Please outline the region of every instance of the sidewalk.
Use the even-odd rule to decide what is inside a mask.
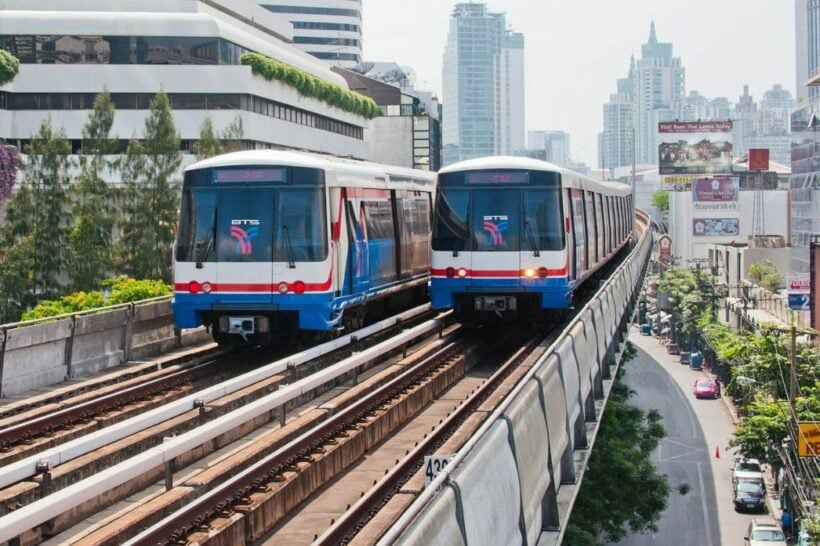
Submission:
[[[741,539],[750,518],[733,511],[731,472],[734,454],[728,447],[731,436],[740,420],[736,406],[721,384],[720,405],[728,418],[723,427],[723,433],[707,430],[706,423],[701,422],[701,426],[707,439],[718,503],[719,525],[725,542],[731,536],[730,542],[734,542],[737,537]],[[691,387],[696,377],[703,376],[716,380],[716,376],[709,369],[691,370],[689,366],[680,363],[680,356],[668,354],[666,346],[655,336],[641,335],[638,327],[634,325],[629,337],[632,342],[655,360],[667,371],[684,391],[692,406],[697,411],[704,409],[694,400]],[[764,471],[764,476],[769,515],[779,523],[781,514],[778,501],[779,495],[775,490],[773,478],[767,467]],[[739,526],[743,526],[742,531],[738,534]]]

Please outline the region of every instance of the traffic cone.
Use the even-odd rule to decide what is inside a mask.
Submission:
[[[715,458],[720,459],[720,456],[719,445],[716,446],[715,454]]]

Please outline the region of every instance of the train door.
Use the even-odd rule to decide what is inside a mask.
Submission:
[[[574,242],[574,250],[575,279],[582,279],[588,267],[587,256],[587,236],[585,228],[584,205],[584,198],[582,189],[571,189],[572,217],[572,222]]]
[[[273,267],[274,191],[270,189],[239,189],[219,191],[216,212],[216,286],[215,303],[253,303],[262,304],[271,302],[271,280],[273,276]]]
[[[362,206],[357,210],[352,200],[346,196],[345,202],[348,232],[348,236],[347,283],[346,289],[350,295],[365,292],[370,288],[369,277],[369,258],[367,241],[364,230],[365,226]]]
[[[475,245],[471,265],[474,282],[480,280],[486,286],[494,285],[503,286],[513,279],[517,284],[520,278],[521,240],[521,189],[495,189],[477,189],[473,192],[471,218],[472,237]]]
[[[566,188],[564,197],[565,207],[566,250],[567,252],[567,262],[568,276],[569,280],[573,280],[577,278],[577,274],[575,264],[575,236],[573,226],[573,220],[574,216],[573,209],[572,190]]]

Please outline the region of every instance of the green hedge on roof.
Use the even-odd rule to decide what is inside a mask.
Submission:
[[[261,76],[268,80],[276,79],[294,87],[303,95],[315,98],[345,111],[361,115],[369,120],[382,114],[381,110],[372,99],[334,84],[325,81],[297,68],[257,53],[246,53],[241,56],[240,61],[243,65],[250,66],[253,74]]]

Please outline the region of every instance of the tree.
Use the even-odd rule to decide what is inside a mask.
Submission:
[[[208,117],[203,122],[200,128],[200,133],[199,140],[193,146],[193,151],[199,161],[223,153],[223,147],[221,142],[215,134],[211,119]]]
[[[241,117],[237,116],[221,133],[221,141],[224,152],[234,152],[242,149],[242,140],[244,136],[243,122]]]
[[[102,93],[96,96],[93,109],[83,129],[82,153],[80,157],[81,174],[74,191],[73,208],[74,224],[70,233],[69,270],[74,290],[87,291],[98,289],[101,281],[109,276],[113,264],[112,245],[112,235],[114,224],[114,216],[111,212],[113,191],[102,175],[111,167],[110,155],[117,153],[118,141],[110,136],[115,114],[114,105],[109,92],[106,88]]]
[[[755,401],[747,406],[749,415],[740,421],[729,445],[733,447],[738,447],[741,454],[747,457],[753,457],[767,463],[779,463],[779,457],[768,447],[773,444],[780,445],[789,434],[788,429],[789,413],[788,402],[767,399]]]
[[[589,543],[589,536],[604,536],[608,542],[617,542],[626,536],[627,528],[635,533],[656,530],[656,524],[666,507],[670,488],[667,477],[658,473],[649,457],[665,434],[660,415],[654,410],[647,412],[629,404],[628,399],[635,393],[617,380],[613,387],[603,415],[599,431],[579,495],[572,513],[566,537],[578,536],[581,544]]]
[[[13,55],[6,50],[0,49],[0,86],[4,85],[10,82],[15,78],[19,71],[19,60]]]
[[[132,277],[170,281],[170,264],[171,250],[176,229],[179,186],[179,181],[173,178],[181,163],[180,138],[172,117],[169,98],[165,92],[161,90],[150,103],[150,111],[146,121],[143,141],[132,138],[127,149],[122,171],[126,184],[123,207],[124,217],[121,229],[119,252],[122,270]]]
[[[669,210],[669,192],[665,190],[658,190],[652,194],[652,204],[663,213],[667,213]]]
[[[750,265],[748,270],[749,278],[755,283],[772,292],[776,292],[782,285],[784,280],[782,275],[776,266],[769,260],[764,260],[761,262]]]

